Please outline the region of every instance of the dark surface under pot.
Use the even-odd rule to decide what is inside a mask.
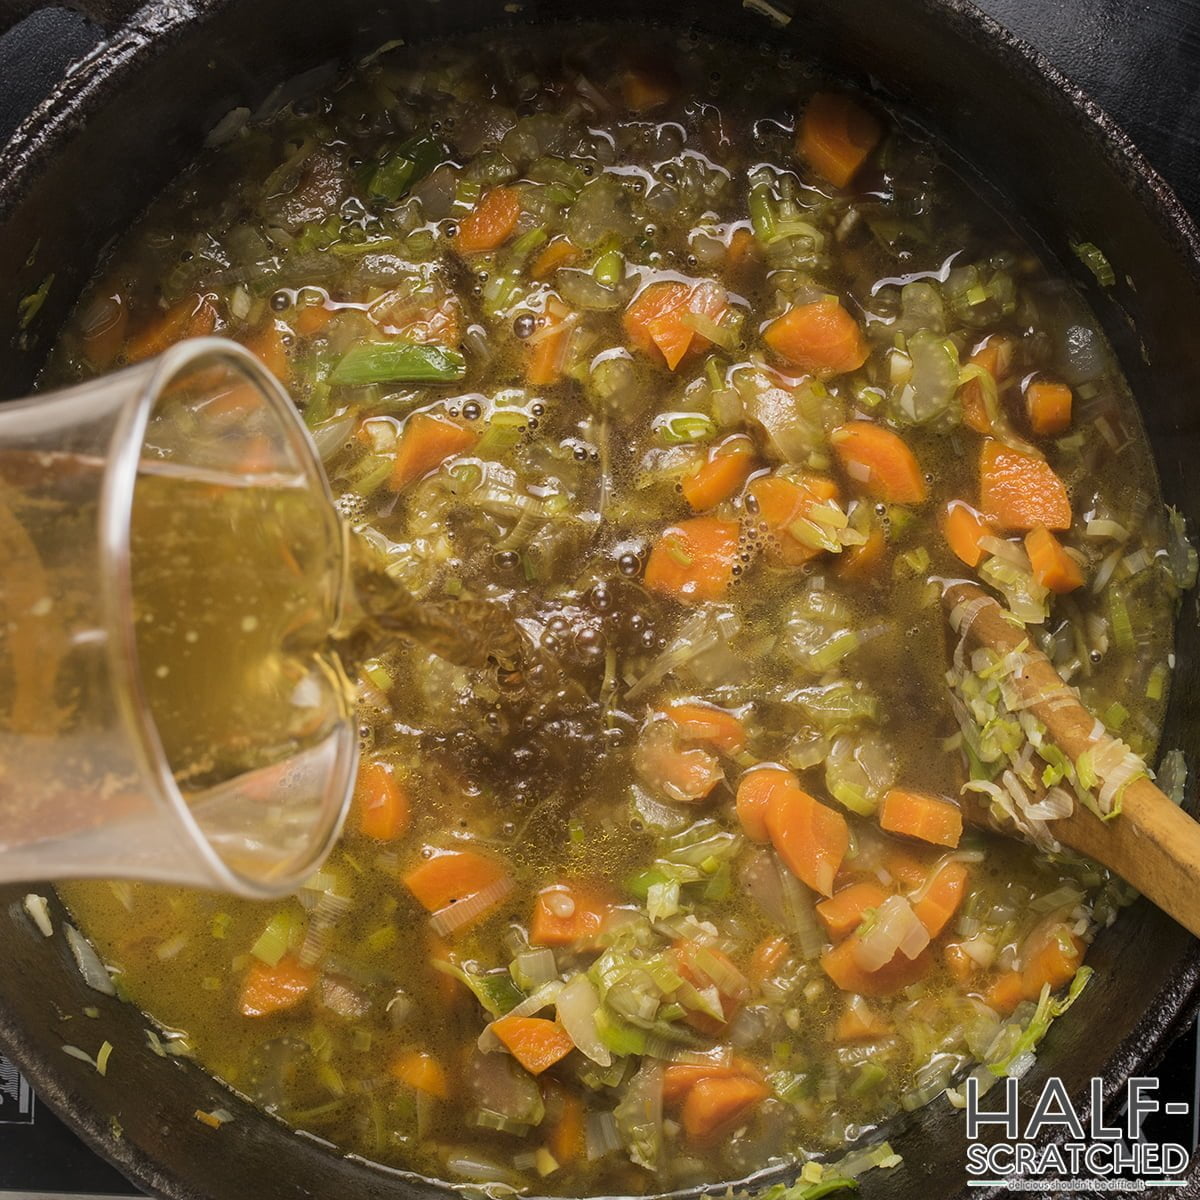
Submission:
[[[1192,398],[1200,391],[1200,276],[1191,226],[1116,135],[1103,132],[1081,99],[1046,82],[1046,72],[952,0],[859,0],[854,4],[809,0],[789,27],[782,30],[728,0],[672,7],[672,24],[695,17],[718,31],[793,41],[880,85],[970,156],[1086,290],[1112,338],[1141,403],[1168,498],[1198,522],[1200,489],[1194,469],[1200,424]],[[416,3],[384,12],[375,4],[310,0],[257,0],[252,4],[153,5],[74,76],[80,108],[61,99],[40,110],[17,152],[0,159],[0,365],[4,395],[21,395],[102,246],[188,158],[218,118],[236,104],[255,105],[274,82],[322,61],[403,34],[453,31],[476,16],[518,22],[588,11],[582,2],[531,3],[507,15],[500,3]],[[145,1053],[142,1023],[133,1011],[85,990],[60,939],[42,940],[20,910],[21,889],[0,890],[0,1031],[47,1099],[145,1184],[173,1197],[413,1196],[432,1191],[339,1157],[255,1114],[189,1066]],[[1195,942],[1144,904],[1098,940],[1091,959],[1098,974],[1070,1018],[1053,1029],[1031,1080],[1057,1072],[1078,1092],[1092,1074],[1103,1074],[1110,1095],[1130,1072],[1150,1069],[1193,1016],[1200,965]],[[1129,123],[1163,154],[1159,161],[1195,179],[1196,145],[1147,105],[1163,83],[1173,118],[1191,98],[1193,71],[1179,27],[1140,12],[1125,25],[1125,5],[1110,1],[1079,6],[1081,21],[1073,26],[1070,4],[1037,5],[1060,48],[1068,29],[1108,53],[1117,47],[1151,69],[1151,76],[1114,72],[1112,98],[1130,100]],[[961,1120],[942,1105],[900,1121],[905,1166],[864,1186],[865,1196],[934,1197],[962,1190],[964,1145]],[[1200,692],[1188,682],[1200,666],[1195,601],[1189,598],[1180,630],[1179,673],[1164,744],[1183,746],[1195,771],[1200,745]],[[1094,288],[1068,250],[1069,240],[1094,241],[1110,255],[1120,281],[1111,295]],[[89,1036],[116,1046],[106,1079],[61,1053],[61,1044]],[[56,282],[36,323],[21,337],[10,314],[53,271]],[[196,1109],[230,1108],[238,1119],[215,1134],[192,1118]],[[1029,29],[1034,0],[993,0],[1012,24]],[[644,9],[629,0],[607,5],[608,15],[644,16]],[[1094,82],[1111,78],[1084,55],[1079,72]],[[101,1008],[103,1025],[78,1015],[93,1003]],[[1158,48],[1133,40],[1137,33],[1167,38]]]

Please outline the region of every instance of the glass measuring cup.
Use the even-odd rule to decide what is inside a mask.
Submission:
[[[74,877],[129,877],[207,887],[256,898],[286,894],[316,867],[337,837],[352,791],[358,750],[352,691],[328,640],[341,615],[346,575],[345,535],[315,450],[286,393],[249,353],[226,339],[205,338],[179,344],[158,358],[62,391],[0,406],[0,881]]]

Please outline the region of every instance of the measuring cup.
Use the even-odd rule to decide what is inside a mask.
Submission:
[[[158,358],[52,394],[0,406],[0,882],[73,877],[125,877],[193,885],[262,899],[291,892],[321,861],[337,836],[351,795],[358,749],[351,688],[328,642],[341,614],[346,578],[344,533],[315,449],[286,393],[253,356],[232,342],[208,337],[180,344]]]

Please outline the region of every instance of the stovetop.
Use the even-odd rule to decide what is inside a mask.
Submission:
[[[1038,48],[1114,116],[1200,220],[1200,0],[1154,0],[1153,5],[1122,0],[976,0],[983,9]],[[13,1066],[0,1057],[0,1200],[76,1200],[139,1194],[119,1174],[80,1143],[34,1095]],[[45,94],[66,65],[93,47],[99,33],[76,13],[51,8],[34,15],[0,39],[0,140],[7,137],[19,121]],[[1146,1120],[1143,1134],[1153,1142],[1175,1142],[1192,1149],[1200,1143],[1200,1037],[1195,1026],[1170,1048],[1160,1069],[1160,1101],[1185,1103],[1188,1116],[1157,1115]]]

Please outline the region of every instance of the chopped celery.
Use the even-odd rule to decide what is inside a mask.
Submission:
[[[365,384],[390,382],[439,383],[455,382],[464,376],[466,369],[465,359],[457,352],[433,345],[397,340],[384,343],[363,343],[353,346],[338,363],[330,377],[330,382],[336,385],[360,386]]]

